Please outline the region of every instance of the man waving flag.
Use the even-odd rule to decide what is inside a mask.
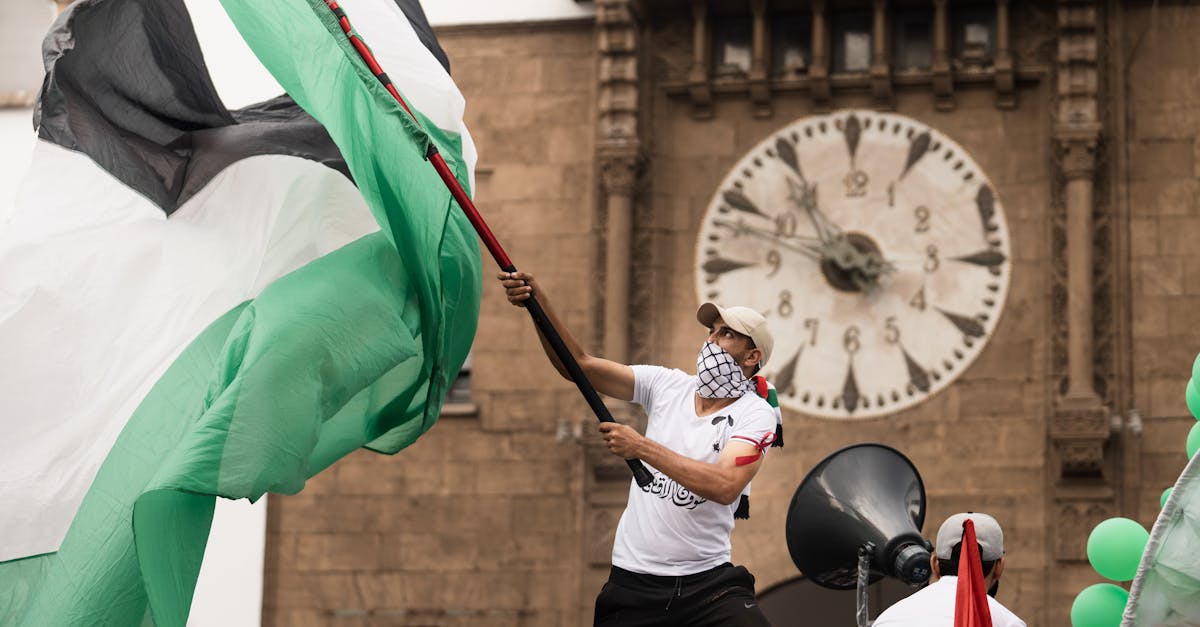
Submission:
[[[477,322],[481,269],[475,234],[423,156],[433,143],[464,186],[470,183],[474,151],[462,120],[463,102],[444,65],[445,60],[415,0],[354,0],[342,3],[420,122],[401,109],[355,52],[323,0],[224,0],[224,6],[242,35],[290,96],[229,112],[217,97],[181,0],[77,0],[55,23],[44,44],[47,77],[34,115],[40,138],[31,170],[14,206],[0,212],[0,437],[0,624],[69,625],[185,624],[216,497],[257,499],[267,492],[294,493],[312,476],[359,446],[394,454],[434,424],[447,388],[467,355]]]

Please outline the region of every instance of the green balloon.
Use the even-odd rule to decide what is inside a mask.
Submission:
[[[1098,574],[1106,578],[1116,581],[1131,581],[1134,577],[1150,534],[1137,522],[1128,518],[1116,517],[1101,522],[1092,530],[1087,542],[1087,555],[1089,561]]]
[[[1119,586],[1109,583],[1100,583],[1087,587],[1077,595],[1072,605],[1070,614],[1072,627],[1119,627],[1128,597],[1128,592]]]
[[[1172,492],[1173,488],[1166,488],[1163,492],[1160,498],[1160,508],[1164,507]]]
[[[1192,427],[1188,434],[1186,441],[1186,450],[1189,460],[1196,454],[1197,450],[1200,450],[1200,422],[1196,422]]]
[[[1191,414],[1200,421],[1200,389],[1197,388],[1195,379],[1189,379],[1185,393],[1185,398],[1187,406]]]

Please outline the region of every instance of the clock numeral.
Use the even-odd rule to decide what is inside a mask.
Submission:
[[[924,269],[927,273],[931,273],[937,270],[940,265],[940,261],[938,255],[938,251],[936,245],[929,245],[926,249],[926,257],[924,265]]]
[[[924,292],[924,287],[923,285],[910,301],[909,304],[913,307],[920,311],[924,311],[926,308],[926,300]]]
[[[895,344],[899,342],[901,335],[900,329],[896,324],[896,316],[889,316],[886,321],[885,328],[885,340],[891,344]]]
[[[844,334],[843,339],[843,344],[846,351],[851,354],[856,353],[860,347],[859,335],[860,333],[859,328],[855,325],[850,325]]]
[[[793,312],[793,307],[791,302],[792,294],[787,289],[780,292],[779,298],[780,300],[777,310],[780,316],[785,318],[789,317]]]
[[[795,214],[786,211],[775,218],[776,235],[780,237],[794,237],[797,227],[797,220]]]
[[[815,346],[817,342],[817,337],[819,324],[819,320],[815,318],[809,318],[804,321],[804,328],[810,330],[810,335],[809,346]]]
[[[779,270],[781,266],[781,254],[776,250],[770,250],[767,254],[766,259],[768,264],[769,264],[773,267],[766,277],[770,277],[776,274]]]
[[[930,231],[930,210],[924,205],[916,207],[914,211],[915,216],[917,220],[914,230],[917,233],[924,233]]]
[[[869,178],[866,172],[855,169],[850,172],[844,177],[843,181],[846,188],[846,197],[858,197],[865,196],[867,192],[867,186],[869,182]]]

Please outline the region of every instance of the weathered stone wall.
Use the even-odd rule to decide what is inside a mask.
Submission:
[[[1140,491],[1125,504],[1125,514],[1150,527],[1158,514],[1160,493],[1173,484],[1186,463],[1184,440],[1194,421],[1184,403],[1184,390],[1191,372],[1192,360],[1200,350],[1200,256],[1196,247],[1200,232],[1200,112],[1195,97],[1200,86],[1200,75],[1192,61],[1200,52],[1200,44],[1192,34],[1200,31],[1200,7],[1188,3],[1170,2],[1152,8],[1149,2],[1126,7],[1120,31],[1129,63],[1127,92],[1114,88],[1113,101],[1122,101],[1128,113],[1127,142],[1120,146],[1129,162],[1117,187],[1128,195],[1121,200],[1129,215],[1131,285],[1127,297],[1131,305],[1133,406],[1139,409],[1145,424],[1140,449]]]
[[[773,450],[754,484],[752,518],[738,522],[734,535],[734,559],[751,567],[762,590],[796,577],[783,536],[788,503],[797,485],[812,466],[841,447],[860,442],[880,442],[897,448],[911,458],[925,481],[928,505],[926,535],[932,535],[944,517],[961,510],[992,512],[1005,527],[1009,561],[1000,600],[1035,624],[1043,603],[1046,527],[1044,472],[1047,402],[1047,266],[1050,253],[1047,241],[1051,189],[1049,91],[1046,85],[1021,90],[1016,110],[998,111],[991,88],[958,90],[956,110],[935,114],[929,93],[900,93],[895,111],[934,126],[963,146],[991,178],[1009,221],[1013,254],[1013,270],[1008,302],[992,341],[956,384],[916,408],[886,418],[837,422],[785,412],[786,448]],[[691,368],[702,332],[694,322],[694,259],[698,225],[720,181],[739,158],[776,129],[814,112],[805,94],[775,96],[772,119],[755,119],[745,99],[718,100],[712,120],[694,120],[688,100],[660,99],[655,109],[655,149],[652,155],[653,195],[659,235],[656,245],[668,250],[669,266],[659,276],[664,307],[653,311],[671,366]],[[870,107],[867,95],[860,98],[835,96],[834,108]]]
[[[484,251],[485,283],[472,377],[473,407],[446,416],[416,444],[393,459],[359,451],[313,480],[301,495],[271,500],[264,616],[267,625],[585,625],[597,590],[595,556],[608,554],[612,538],[583,531],[616,524],[589,519],[592,480],[576,429],[591,429],[593,419],[573,387],[557,378],[542,354],[528,316],[508,306],[492,279],[494,265]],[[1014,4],[1014,55],[1043,72],[1018,84],[1015,109],[999,110],[990,84],[956,85],[954,110],[937,112],[928,86],[898,87],[895,111],[936,127],[963,146],[989,176],[1007,215],[1014,258],[1008,301],[992,341],[957,383],[916,408],[882,419],[835,422],[786,413],[787,448],[774,449],[754,485],[753,517],[734,530],[734,558],[757,574],[760,592],[796,577],[783,537],[786,508],[799,481],[823,456],[848,444],[875,440],[908,454],[921,471],[928,495],[927,536],[950,513],[969,509],[992,512],[1005,525],[1008,565],[999,599],[1033,625],[1065,625],[1071,597],[1084,586],[1100,580],[1084,562],[1056,560],[1056,542],[1082,546],[1090,529],[1072,528],[1065,540],[1055,535],[1056,458],[1047,434],[1063,372],[1055,370],[1056,317],[1053,299],[1056,253],[1052,239],[1063,205],[1055,149],[1054,11],[1032,3]],[[1097,263],[1113,264],[1116,308],[1097,318],[1121,336],[1106,398],[1117,415],[1138,408],[1144,422],[1141,436],[1125,431],[1111,438],[1105,478],[1122,514],[1152,525],[1161,492],[1184,467],[1183,437],[1192,423],[1182,400],[1192,358],[1200,348],[1200,263],[1188,246],[1200,238],[1200,111],[1195,106],[1200,8],[1184,2],[1106,4],[1102,36],[1110,43],[1099,100],[1105,112],[1095,190],[1115,256],[1098,255]],[[535,271],[566,324],[592,349],[599,348],[603,233],[595,148],[598,62],[594,24],[575,22],[444,29],[439,33],[468,102],[468,120],[482,156],[477,177],[479,207],[519,267]],[[815,111],[804,91],[773,94],[771,118],[757,118],[746,94],[717,94],[711,119],[696,119],[688,97],[663,87],[687,73],[691,30],[677,25],[650,31],[643,43],[646,173],[635,200],[632,355],[690,370],[701,334],[693,319],[696,230],[719,181],[742,155],[774,130]],[[872,106],[865,90],[833,90],[833,108]]]

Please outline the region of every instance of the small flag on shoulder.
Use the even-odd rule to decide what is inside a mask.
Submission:
[[[968,518],[964,521],[957,581],[954,627],[992,627],[991,614],[985,589],[980,552],[973,521]]]

